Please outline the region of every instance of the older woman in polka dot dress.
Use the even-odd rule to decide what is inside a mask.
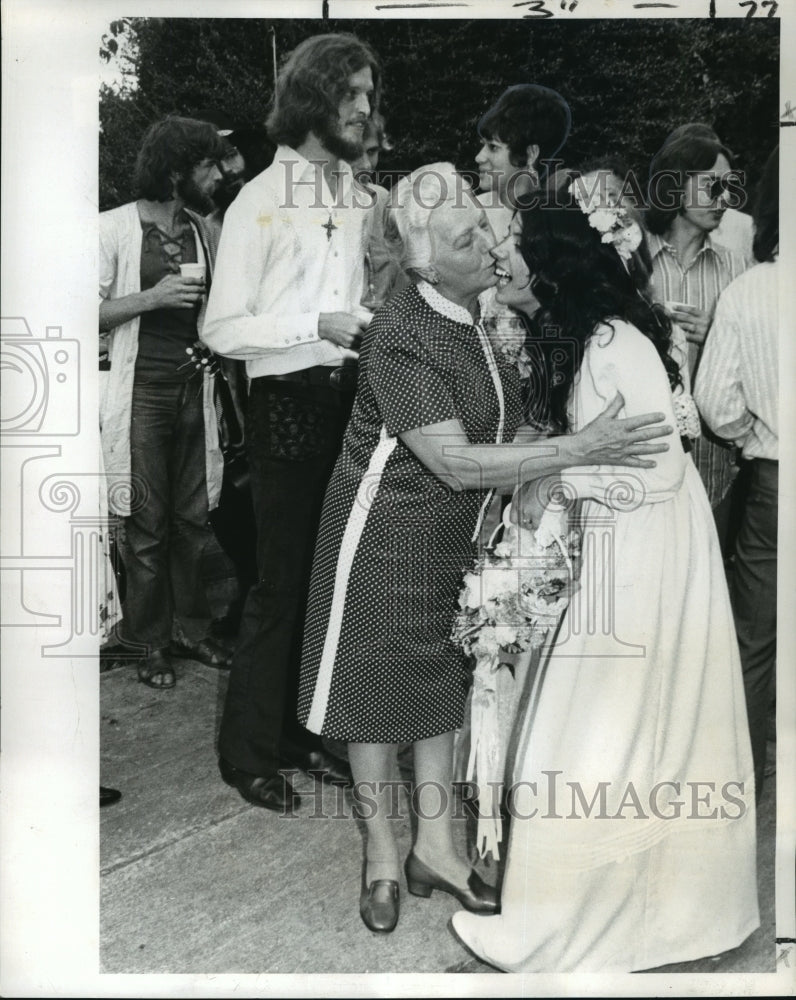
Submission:
[[[342,451],[327,492],[315,555],[303,654],[298,718],[313,732],[347,742],[355,787],[365,782],[375,805],[367,817],[367,861],[360,902],[361,917],[371,930],[386,932],[396,927],[399,908],[399,863],[391,823],[390,781],[396,773],[397,744],[413,742],[416,784],[434,783],[443,796],[418,815],[416,844],[406,863],[407,887],[416,895],[429,896],[434,888],[450,893],[472,912],[496,912],[498,896],[455,852],[451,827],[453,734],[462,723],[467,681],[464,657],[449,639],[462,571],[473,559],[472,543],[493,490],[511,491],[519,481],[573,465],[609,462],[650,465],[636,455],[663,450],[664,445],[645,443],[671,429],[646,426],[663,418],[655,413],[629,422],[615,419],[621,400],[581,432],[540,448],[536,435],[521,426],[521,405],[517,369],[493,352],[478,315],[478,295],[497,281],[490,252],[493,240],[483,211],[451,164],[433,164],[401,180],[393,192],[392,218],[402,243],[403,266],[417,283],[392,299],[374,318],[362,346],[357,397]]]

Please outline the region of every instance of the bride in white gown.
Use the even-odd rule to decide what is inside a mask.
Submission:
[[[565,614],[551,652],[536,674],[515,765],[510,842],[499,915],[484,917],[459,911],[452,920],[456,933],[476,955],[502,970],[536,972],[629,972],[716,954],[740,944],[759,924],[756,883],[754,783],[738,652],[722,562],[710,507],[694,464],[676,441],[654,469],[582,468],[554,477],[560,491],[582,500],[583,564],[579,593]],[[542,304],[544,328],[558,331],[550,349],[567,351],[571,363],[550,386],[545,415],[555,429],[577,431],[620,391],[627,416],[652,408],[663,411],[670,423],[687,404],[669,348],[669,321],[636,287],[626,265],[641,233],[623,210],[610,204],[590,205],[571,196],[568,205],[518,212],[508,238],[497,250],[501,300],[522,311],[535,298]],[[552,484],[549,480],[528,484],[514,502],[521,525],[537,525]]]

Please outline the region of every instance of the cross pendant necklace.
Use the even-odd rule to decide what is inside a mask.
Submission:
[[[326,229],[327,239],[329,242],[332,237],[332,232],[338,228],[333,222],[331,212],[330,212],[328,221],[322,224],[322,228]]]

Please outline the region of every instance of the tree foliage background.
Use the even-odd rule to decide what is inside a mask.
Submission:
[[[735,154],[751,186],[778,138],[779,22],[775,20],[585,20],[532,22],[527,20],[251,20],[247,19],[123,18],[112,23],[101,44],[100,55],[107,61],[124,53],[128,82],[117,88],[100,88],[100,210],[133,200],[132,168],[142,135],[150,123],[172,112],[190,116],[215,108],[240,124],[262,124],[273,92],[273,43],[280,63],[305,37],[326,31],[351,31],[371,44],[382,60],[384,75],[382,109],[394,149],[382,158],[380,169],[400,173],[437,159],[451,160],[462,170],[471,170],[478,147],[475,122],[508,85],[531,81],[557,89],[569,102],[573,118],[572,134],[561,155],[570,166],[601,155],[618,155],[644,179],[651,158],[673,127],[688,121],[709,122]]]

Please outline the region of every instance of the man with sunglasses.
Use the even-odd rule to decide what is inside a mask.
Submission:
[[[731,153],[713,135],[685,132],[673,140],[669,139],[653,158],[650,168],[647,210],[645,216],[652,262],[652,286],[656,299],[666,305],[672,319],[683,331],[688,342],[688,370],[693,385],[704,343],[711,326],[715,304],[721,291],[747,268],[744,258],[715,241],[714,234],[722,222],[729,202],[739,196],[740,192],[731,169]],[[731,514],[733,505],[731,487],[738,472],[733,449],[703,426],[702,436],[692,443],[692,457],[699,470],[713,509],[720,541],[725,555],[729,548]]]
[[[745,194],[738,174],[733,172],[720,177],[714,184],[721,182],[728,192],[726,210],[718,228],[711,233],[712,242],[733,251],[744,259],[748,267],[756,263],[753,251],[754,228],[751,215],[734,206],[743,204]],[[714,129],[709,124],[698,122],[690,122],[677,127],[667,137],[664,145],[672,143],[685,136],[695,136],[709,139],[723,145]],[[728,160],[727,169],[734,156],[721,154],[723,160]]]

